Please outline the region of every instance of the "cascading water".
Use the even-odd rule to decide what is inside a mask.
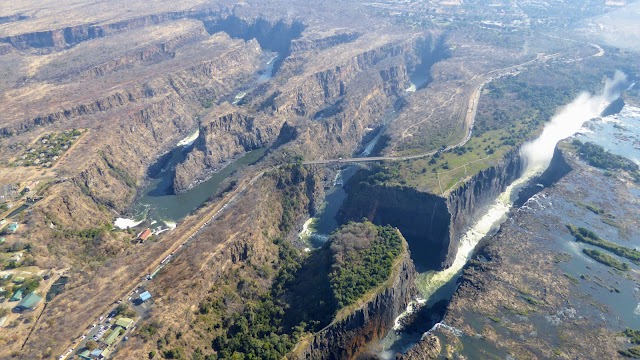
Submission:
[[[602,93],[598,94],[581,93],[575,100],[561,109],[544,128],[539,137],[523,146],[520,153],[524,165],[522,175],[515,181],[488,207],[486,211],[460,239],[458,249],[454,260],[451,266],[444,270],[419,274],[416,281],[422,297],[411,304],[405,313],[401,314],[396,322],[396,327],[400,327],[400,320],[416,310],[416,304],[433,304],[438,301],[450,298],[455,290],[455,281],[472,255],[479,242],[485,237],[494,233],[507,218],[512,205],[520,189],[537,175],[544,171],[549,165],[555,148],[558,142],[577,133],[586,121],[599,116],[606,106],[619,97],[621,91],[626,82],[626,76],[620,72],[616,72],[613,78],[607,79]],[[394,351],[388,350],[402,351],[409,348],[402,336],[391,332],[388,339],[383,340],[382,345],[384,350],[380,355],[384,358],[390,358],[394,357]],[[429,332],[439,327],[442,323],[437,323]]]

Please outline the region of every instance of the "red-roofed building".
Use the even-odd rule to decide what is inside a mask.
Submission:
[[[137,239],[141,241],[142,242],[148,239],[152,234],[151,230],[148,228],[145,229],[137,235]]]

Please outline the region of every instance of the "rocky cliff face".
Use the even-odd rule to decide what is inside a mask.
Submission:
[[[227,161],[245,152],[264,147],[274,141],[279,132],[279,123],[274,124],[267,119],[250,116],[241,110],[226,104],[217,109],[200,122],[200,129],[199,136],[195,143],[194,148],[183,162],[176,167],[176,173],[174,181],[174,192],[179,193],[189,189],[195,183],[204,179],[212,172],[218,170],[226,165]]]
[[[376,224],[397,226],[406,237],[412,251],[412,256],[419,269],[424,270],[440,269],[448,267],[456,254],[460,236],[471,224],[479,212],[499,195],[508,185],[519,177],[521,170],[521,162],[518,151],[512,151],[492,167],[482,171],[469,179],[460,187],[445,196],[440,196],[418,191],[408,187],[382,185],[363,181],[363,176],[354,176],[347,186],[348,197],[345,201],[339,213],[339,222],[344,223],[365,217]]]
[[[403,93],[409,81],[409,69],[415,66],[424,56],[425,42],[437,41],[433,38],[427,37],[386,43],[343,60],[339,58],[329,67],[322,63],[323,69],[316,72],[287,78],[295,72],[296,52],[287,58],[274,82],[287,81],[284,85],[260,87],[249,92],[242,105],[221,105],[202,121],[200,137],[194,150],[177,169],[173,188],[179,192],[188,189],[240,153],[272,144],[285,121],[296,128],[294,142],[291,146],[296,151],[310,157],[336,157],[353,153],[366,133],[380,121],[393,104]],[[291,36],[296,34],[297,24],[270,23],[259,20],[251,21],[234,18],[208,26],[211,31],[223,29],[239,37],[254,36],[262,45],[266,40],[261,38],[272,32],[282,33],[288,28],[289,37],[280,36],[273,39],[274,43],[265,45],[281,51],[282,44],[291,42]],[[315,44],[317,51],[334,44],[340,44],[358,39],[357,34],[343,34],[316,42],[307,39],[306,44]]]
[[[356,176],[348,183],[346,188],[348,195],[338,215],[339,223],[346,223],[350,221],[359,221],[363,218],[380,225],[390,224],[400,229],[410,246],[413,260],[420,271],[440,268],[440,264],[446,259],[448,252],[448,241],[444,241],[449,238],[449,225],[451,220],[448,212],[446,199],[410,188],[403,188],[373,185],[365,181],[360,182],[360,179]]]
[[[27,33],[0,38],[0,42],[7,43],[20,50],[35,49],[60,50],[77,45],[82,42],[111,35],[122,32],[179,19],[188,18],[199,18],[215,16],[222,16],[219,12],[212,10],[186,11],[168,12],[150,15],[136,17],[129,19],[103,24],[84,24],[49,30]]]
[[[485,170],[479,172],[461,186],[449,194],[447,198],[447,206],[451,219],[449,235],[449,242],[445,266],[448,266],[452,262],[457,250],[457,241],[467,228],[472,225],[473,220],[482,209],[499,196],[506,188],[510,184],[514,181],[521,175],[522,167],[522,162],[518,149],[509,152],[495,165]]]
[[[347,314],[339,313],[336,319],[328,326],[314,335],[312,339],[300,344],[288,359],[353,359],[364,350],[367,344],[382,339],[393,326],[396,318],[404,311],[409,303],[417,294],[415,283],[416,272],[405,241],[405,251],[395,268],[388,282],[360,306]]]
[[[530,181],[528,186],[522,189],[518,195],[518,199],[513,204],[517,206],[520,206],[533,196],[544,189],[553,185],[566,175],[572,170],[572,165],[567,161],[566,154],[557,145],[548,168],[540,175]]]

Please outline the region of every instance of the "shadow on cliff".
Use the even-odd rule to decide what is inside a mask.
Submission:
[[[351,221],[359,221],[365,218],[377,225],[390,225],[398,228],[405,238],[411,251],[411,257],[418,271],[440,270],[447,257],[449,245],[449,232],[450,218],[445,199],[432,194],[421,192],[409,187],[385,185],[385,181],[390,178],[389,169],[377,166],[370,170],[364,170],[353,176],[345,186],[348,196],[338,214],[337,219],[340,224],[345,224]]]
[[[284,318],[284,327],[289,328],[294,327],[303,322],[310,326],[314,331],[318,331],[330,323],[337,310],[337,303],[334,297],[330,286],[329,275],[331,268],[331,254],[327,246],[313,252],[304,262],[301,267],[295,274],[295,278],[292,282],[288,284],[284,296],[285,301],[289,307]]]
[[[205,29],[211,34],[219,32],[224,32],[233,38],[247,40],[256,39],[263,49],[276,52],[280,55],[273,67],[273,75],[277,72],[285,58],[290,54],[291,41],[300,37],[305,28],[304,23],[297,21],[287,23],[281,20],[274,22],[260,18],[249,20],[232,15],[226,18],[211,20],[204,20]]]

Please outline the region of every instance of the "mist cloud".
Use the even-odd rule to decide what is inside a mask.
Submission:
[[[551,160],[556,144],[560,141],[577,133],[586,121],[599,116],[604,108],[618,97],[623,88],[627,82],[626,75],[617,70],[613,77],[606,80],[604,88],[600,94],[592,94],[585,92],[578,95],[574,100],[559,111],[544,128],[540,136],[534,140],[525,144],[521,149],[521,156],[525,165],[523,173],[542,172],[547,168]]]

